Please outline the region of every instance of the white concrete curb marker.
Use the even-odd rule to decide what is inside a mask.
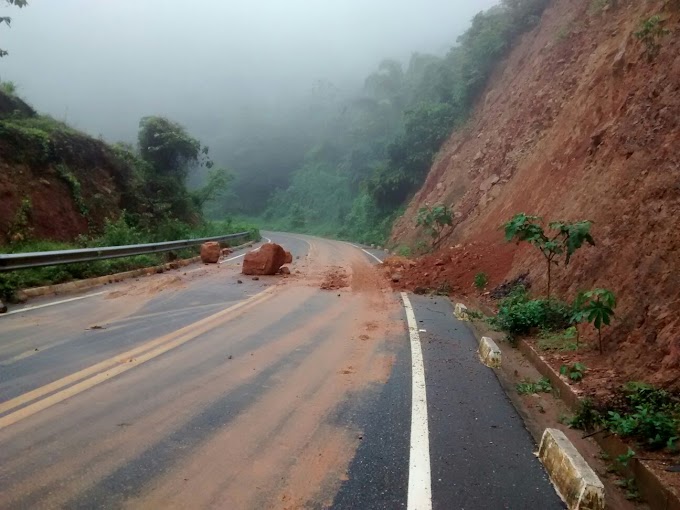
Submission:
[[[502,360],[502,354],[496,343],[490,337],[482,337],[479,346],[479,355],[482,362],[487,366],[493,368],[497,368],[501,366]]]
[[[407,293],[401,293],[409,328],[412,364],[412,404],[408,493],[407,510],[432,510],[431,482],[431,471],[429,447],[429,434],[426,389],[423,359],[417,322]]]
[[[459,303],[456,303],[454,309],[454,316],[458,319],[464,321],[468,321],[467,308],[464,304]]]
[[[565,502],[570,510],[605,510],[605,503],[604,486],[595,473],[562,431],[555,429],[546,429],[542,438],[538,456],[545,467],[558,493]]]

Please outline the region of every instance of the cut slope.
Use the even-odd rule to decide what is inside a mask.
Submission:
[[[437,158],[427,180],[393,230],[392,244],[413,244],[423,232],[414,231],[416,211],[426,203],[446,203],[456,212],[456,223],[445,245],[468,244],[499,245],[503,243],[499,226],[517,212],[535,213],[551,220],[593,219],[597,247],[579,252],[568,269],[555,270],[556,288],[560,296],[571,297],[579,290],[599,286],[612,289],[619,297],[618,319],[606,334],[608,361],[625,376],[680,388],[680,254],[680,233],[677,228],[680,211],[680,68],[679,11],[676,3],[619,1],[616,8],[597,9],[593,3],[575,0],[556,0],[543,16],[540,26],[525,36],[494,79],[467,130],[453,135]],[[634,36],[642,20],[659,13],[671,35],[662,38],[660,55],[651,63],[646,57],[644,45]],[[506,279],[529,270],[539,289],[544,285],[544,267],[537,254],[524,250],[514,259]],[[477,266],[494,265],[494,250],[485,248]]]

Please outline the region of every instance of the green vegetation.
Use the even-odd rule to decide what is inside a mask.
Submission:
[[[80,182],[75,174],[64,164],[58,164],[56,168],[58,176],[66,183],[70,190],[75,204],[83,216],[87,216],[89,211],[87,206],[84,201]]]
[[[489,281],[488,276],[486,273],[482,272],[475,274],[474,280],[474,284],[477,289],[481,291],[482,290],[487,286]]]
[[[437,248],[441,242],[444,231],[447,226],[452,226],[453,222],[453,215],[450,209],[443,205],[437,205],[433,207],[428,206],[420,209],[419,212],[416,225],[424,227],[425,231],[431,236],[433,242],[431,246],[433,250]]]
[[[556,351],[560,352],[571,351],[577,351],[579,347],[577,331],[576,327],[572,326],[564,330],[555,332],[551,331],[541,331],[539,334],[537,344],[538,348],[545,351]]]
[[[610,325],[611,319],[614,315],[614,309],[616,306],[616,299],[614,295],[611,291],[604,289],[595,289],[591,291],[579,293],[572,307],[572,315],[569,322],[577,325],[581,322],[586,321],[592,323],[598,332],[598,340],[600,353],[603,353],[602,335],[601,330],[604,325]]]
[[[94,238],[82,238],[76,243],[67,243],[39,240],[30,240],[17,242],[3,248],[2,253],[22,253],[108,246],[114,246],[216,236],[231,233],[250,231],[252,240],[259,240],[259,232],[248,224],[237,224],[230,221],[218,222],[209,222],[193,227],[176,219],[157,224],[153,230],[144,230],[130,224],[124,215],[116,221],[107,221],[101,236]],[[0,273],[0,299],[12,300],[16,291],[23,288],[62,283],[78,279],[107,275],[130,270],[162,264],[168,261],[167,254],[151,254],[124,258],[39,268],[4,273]],[[191,257],[198,253],[198,249],[185,249],[175,255],[182,257]]]
[[[582,401],[580,410],[570,422],[571,426],[586,430],[602,427],[624,438],[630,438],[636,441],[643,447],[650,450],[657,450],[665,448],[672,451],[676,451],[676,444],[680,436],[680,402],[668,392],[643,383],[629,383],[622,389],[621,398],[613,405],[608,408],[599,409],[589,400]]]
[[[6,94],[11,96],[16,95],[17,89],[17,85],[12,81],[0,81],[0,91],[4,92]]]
[[[394,220],[399,216],[406,201],[423,183],[437,152],[454,130],[464,125],[495,67],[508,53],[517,39],[536,25],[549,0],[503,0],[500,4],[475,16],[470,27],[443,58],[415,53],[406,67],[393,60],[384,60],[375,72],[366,78],[363,90],[347,98],[331,84],[320,81],[311,93],[312,115],[309,109],[288,123],[296,126],[297,136],[262,133],[238,147],[230,162],[237,174],[234,183],[234,196],[222,210],[227,213],[261,217],[261,222],[271,228],[321,234],[368,243],[384,244]]]
[[[658,55],[661,49],[660,39],[670,34],[670,31],[662,26],[663,20],[658,14],[642,21],[638,30],[633,35],[645,45],[645,55],[650,62],[654,60]]]
[[[559,265],[559,261],[564,255],[564,265],[568,265],[573,254],[586,243],[594,246],[595,242],[590,233],[592,221],[582,221],[570,223],[562,222],[553,222],[549,223],[549,229],[557,232],[549,236],[542,227],[542,218],[521,213],[516,215],[504,225],[506,241],[527,242],[539,249],[547,264],[547,297],[551,297],[551,273],[553,265]]]
[[[525,379],[516,385],[517,392],[522,395],[534,394],[541,393],[552,393],[552,386],[549,379],[544,377],[537,381],[534,381],[530,379]]]
[[[549,300],[541,299],[531,300],[524,286],[518,286],[510,294],[499,303],[499,310],[496,316],[490,319],[490,324],[497,329],[515,335],[528,334],[534,330],[545,331],[557,331],[562,330],[569,326],[570,310],[567,305],[556,300]]]
[[[560,368],[560,374],[568,378],[570,381],[577,382],[581,381],[585,376],[587,369],[585,365],[579,362],[577,362],[570,365],[562,365]]]

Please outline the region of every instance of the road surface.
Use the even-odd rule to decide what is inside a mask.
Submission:
[[[35,301],[0,318],[0,508],[296,509],[301,508],[383,509],[551,509],[564,508],[534,455],[535,446],[492,371],[479,363],[475,339],[465,325],[455,320],[448,299],[393,294],[375,266],[382,253],[339,242],[297,235],[268,234],[294,254],[293,275],[252,279],[239,274],[242,251],[218,266],[195,266],[103,287],[84,295]]]

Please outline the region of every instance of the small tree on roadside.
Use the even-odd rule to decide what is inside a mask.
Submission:
[[[606,289],[594,289],[594,290],[583,293],[581,309],[583,313],[582,319],[585,318],[588,322],[592,323],[598,332],[598,336],[599,350],[602,355],[603,352],[602,335],[601,331],[603,326],[608,326],[611,322],[611,318],[615,315],[614,310],[616,306],[616,299],[614,294],[610,291]]]
[[[566,222],[553,222],[549,224],[549,229],[557,232],[549,236],[545,231],[542,225],[542,218],[521,213],[514,216],[510,221],[503,225],[506,241],[527,242],[538,248],[546,261],[547,267],[547,297],[551,298],[552,267],[559,264],[560,258],[564,256],[564,264],[568,265],[574,253],[585,243],[595,246],[595,242],[590,233],[592,221]]]
[[[442,235],[446,226],[453,226],[453,215],[450,209],[446,206],[440,204],[433,207],[424,207],[420,209],[417,219],[417,226],[423,226],[433,239],[432,248],[438,247],[442,240]]]

